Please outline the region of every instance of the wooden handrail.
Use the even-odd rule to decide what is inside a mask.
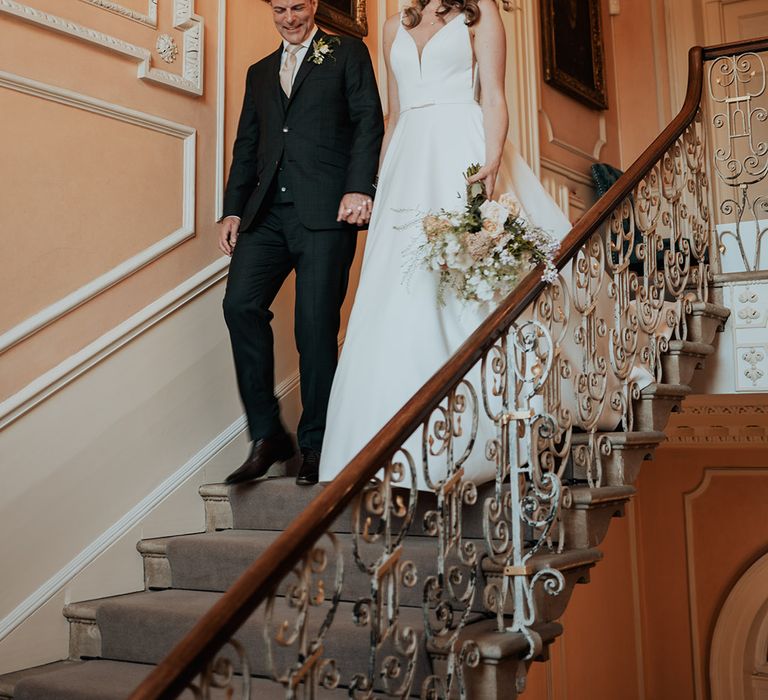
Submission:
[[[131,695],[129,700],[151,700],[176,698],[230,638],[328,529],[348,505],[416,429],[430,416],[436,402],[446,396],[547,285],[541,281],[542,268],[537,268],[528,274],[506,299],[497,307],[448,361],[377,434],[244,573]],[[686,97],[682,108],[675,118],[597,203],[586,213],[563,240],[556,262],[558,270],[567,265],[694,120],[701,101],[704,74],[703,61],[744,51],[768,50],[767,38],[706,48],[694,47],[688,52],[689,76]]]

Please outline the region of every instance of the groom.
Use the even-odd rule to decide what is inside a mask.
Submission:
[[[219,225],[219,248],[232,257],[224,303],[224,314],[229,329],[239,389],[244,404],[253,446],[244,464],[226,478],[230,485],[262,477],[275,462],[288,460],[294,453],[294,446],[281,421],[274,391],[274,361],[270,306],[290,271],[296,271],[295,338],[300,357],[300,379],[303,411],[296,434],[304,458],[296,482],[300,484],[316,484],[329,395],[337,360],[340,311],[356,246],[356,228],[369,221],[383,127],[382,113],[370,57],[361,40],[328,35],[314,26],[317,0],[269,0],[274,22],[283,40],[278,50],[249,68],[231,168],[224,198],[224,217]]]

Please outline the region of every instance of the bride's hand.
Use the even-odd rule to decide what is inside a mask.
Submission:
[[[498,163],[483,165],[478,172],[466,181],[470,184],[475,182],[482,181],[485,185],[486,195],[489,199],[492,198],[494,192],[500,164]]]

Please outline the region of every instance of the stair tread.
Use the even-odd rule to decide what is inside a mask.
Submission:
[[[675,354],[688,354],[705,356],[709,356],[715,352],[715,348],[713,345],[701,342],[685,340],[670,340],[668,343],[668,353]]]
[[[245,530],[224,530],[216,532],[195,534],[141,541],[136,548],[147,557],[166,557],[170,575],[165,574],[157,585],[151,576],[147,579],[149,586],[189,590],[226,591],[238,578],[282,533],[275,531]],[[351,532],[336,535],[339,550],[344,559],[345,577],[342,599],[353,600],[370,595],[370,576],[360,571],[354,559],[355,540]],[[435,537],[408,537],[403,544],[402,558],[412,561],[420,573],[433,568],[438,544]],[[371,546],[360,540],[357,544],[361,555],[367,563],[373,563],[380,556],[381,547],[375,544]],[[416,589],[407,589],[402,592],[401,602],[406,605],[421,605],[422,592]],[[327,552],[331,552],[330,541],[321,537],[320,543]],[[284,594],[284,587],[280,587],[280,594]],[[480,551],[484,547],[478,544]]]
[[[602,560],[603,554],[598,548],[589,548],[587,549],[571,549],[560,553],[548,551],[541,552],[531,557],[528,561],[529,568],[534,573],[544,568],[549,567],[563,571],[584,566],[590,566]],[[489,558],[483,558],[482,569],[487,572],[497,572],[502,569]]]
[[[592,487],[584,485],[569,486],[574,505],[593,504],[598,504],[608,502],[613,502],[619,500],[627,500],[637,492],[634,486],[614,486]]]
[[[228,488],[234,529],[282,531],[292,522],[296,514],[304,511],[312,500],[322,491],[324,485],[298,487],[292,477],[274,477]],[[483,538],[483,508],[464,509],[463,518],[463,532],[466,537]],[[420,492],[414,518],[414,524],[420,524],[426,512],[436,507],[436,494],[429,492]],[[337,518],[332,528],[335,533],[352,532],[351,521],[352,507],[348,506]],[[494,492],[495,482],[488,482],[478,486],[478,499],[480,503]],[[206,493],[216,493],[218,500],[223,492],[219,485],[211,484],[205,487]],[[407,501],[408,489],[397,489]],[[418,531],[412,531],[410,538],[418,535]]]
[[[659,431],[633,431],[627,432],[623,431],[607,432],[602,432],[598,431],[595,435],[596,439],[607,438],[613,447],[636,446],[644,446],[663,442],[666,438],[665,432]],[[575,433],[571,438],[574,445],[588,443],[591,437],[589,433]]]
[[[67,606],[65,614],[75,612],[82,622],[88,614],[93,625],[97,626],[101,640],[100,658],[148,664],[158,663],[221,597],[219,592],[172,590],[134,593]],[[365,670],[355,650],[368,644],[371,628],[355,624],[353,614],[355,607],[354,603],[340,602],[331,633],[324,639],[324,647],[328,656],[337,660],[343,678],[351,678],[353,673]],[[269,673],[267,648],[264,640],[265,618],[263,610],[259,609],[238,630],[235,637],[246,649],[253,674],[265,676]],[[423,633],[423,610],[419,607],[400,606],[398,619],[401,626],[414,628],[418,639]],[[271,639],[283,620],[296,621],[297,613],[287,598],[276,598],[274,604]],[[310,639],[319,628],[331,604],[327,601],[318,606],[311,606],[308,613]],[[297,648],[284,649],[273,643],[276,662],[280,668],[285,668],[296,660]],[[418,685],[429,673],[429,662],[422,647],[415,660]],[[469,620],[473,622],[487,617],[471,613]],[[392,646],[389,640],[384,647]]]
[[[19,672],[0,677],[0,693],[18,700],[48,699],[65,700],[124,700],[153,669],[154,665],[107,660],[90,660],[86,661],[63,661],[32,668]],[[285,698],[283,687],[267,678],[251,677],[251,696],[266,700]],[[339,698],[347,697],[347,691],[340,689],[333,691],[321,691],[318,697]],[[226,689],[212,689],[211,698],[228,698]],[[190,700],[194,697],[192,691],[185,691],[178,698]]]

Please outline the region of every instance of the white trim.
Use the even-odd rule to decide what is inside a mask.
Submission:
[[[502,18],[509,17],[507,22],[509,39],[507,43],[508,51],[506,70],[506,89],[512,96],[512,104],[509,136],[536,175],[540,175],[540,143],[538,113],[540,108],[538,50],[537,42],[538,32],[537,28],[538,14],[534,0],[516,0],[507,11],[502,13]]]
[[[68,90],[36,81],[0,70],[0,87],[4,87],[130,124],[175,137],[183,140],[182,226],[145,249],[71,293],[38,312],[0,335],[0,354],[163,255],[194,235],[195,208],[196,150],[196,130],[191,127]]]
[[[223,217],[224,188],[225,138],[225,123],[226,59],[226,34],[227,0],[219,0],[217,24],[218,38],[217,63],[216,131],[215,197],[214,204],[216,222]]]
[[[229,259],[223,256],[107,333],[38,378],[0,404],[0,431],[4,428],[80,376],[187,303],[206,291],[227,276]]]
[[[153,82],[199,96],[203,94],[203,18],[194,13],[194,0],[174,0],[174,28],[183,31],[183,60],[182,75],[172,73],[152,67],[152,51],[61,17],[38,10],[15,0],[0,0],[0,13],[4,13],[43,27],[98,46],[131,58],[139,62],[137,78]]]
[[[190,478],[203,468],[207,462],[239,436],[246,428],[246,416],[241,416],[194,455],[182,466],[153,490],[121,518],[92,542],[69,562],[0,621],[0,641],[8,635],[55,595],[90,564],[129,531]]]
[[[384,26],[387,19],[387,4],[384,0],[380,0],[377,6],[377,53],[378,83],[381,102],[385,118],[388,118],[388,81],[389,77],[386,68],[386,60],[383,46]]]
[[[112,0],[81,0],[81,1],[120,16],[153,28],[157,28],[157,17],[158,11],[157,4],[158,0],[147,0],[148,4],[148,8],[146,14],[137,11],[126,7]]]
[[[595,185],[592,179],[586,174],[568,166],[564,165],[546,157],[541,157],[541,168],[560,175],[575,183],[581,184],[586,186],[593,190],[595,189]]]

